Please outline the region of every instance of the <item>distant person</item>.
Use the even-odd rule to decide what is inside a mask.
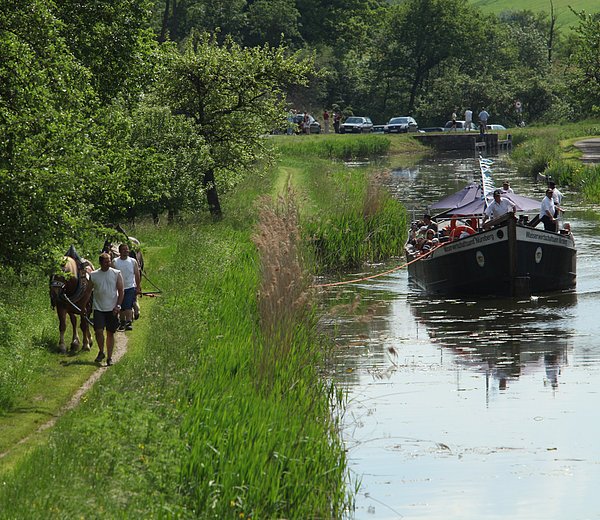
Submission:
[[[323,113],[324,129],[325,133],[329,133],[329,125],[330,115],[327,109],[325,109]]]
[[[100,268],[89,274],[94,290],[93,296],[94,322],[95,337],[100,350],[94,362],[99,363],[107,356],[106,366],[112,365],[112,356],[114,344],[114,336],[119,324],[118,316],[120,312],[124,296],[123,280],[120,271],[111,267],[111,259],[109,253],[103,253],[99,256]],[[105,342],[104,329],[106,329],[106,356],[104,352]]]
[[[456,130],[457,128],[457,116],[456,109],[455,109],[451,116],[451,122],[452,120],[451,128],[452,130]]]
[[[510,183],[508,181],[504,181],[501,190],[502,194],[510,194],[514,193],[514,190],[510,187]]]
[[[333,124],[335,133],[338,134],[340,133],[340,128],[342,117],[342,116],[341,112],[337,111],[334,114],[334,122]]]
[[[540,211],[539,215],[541,220],[544,225],[544,229],[550,231],[557,232],[557,225],[558,223],[555,217],[556,210],[553,199],[553,193],[552,189],[548,188],[544,197],[541,203]]]
[[[472,126],[472,118],[473,114],[472,109],[471,111],[468,107],[465,111],[464,115],[465,121],[465,130],[467,131],[471,130]]]
[[[482,225],[485,229],[489,228],[489,224],[487,226],[483,226],[487,220],[494,220],[509,212],[516,213],[516,207],[514,203],[508,199],[501,197],[501,190],[495,190],[493,194],[494,199],[485,210],[484,216],[482,220]]]
[[[483,108],[479,114],[478,116],[480,124],[480,133],[485,133],[487,125],[489,118],[489,113]]]
[[[310,117],[308,113],[306,113],[304,114],[303,123],[303,133],[308,134],[310,134]]]

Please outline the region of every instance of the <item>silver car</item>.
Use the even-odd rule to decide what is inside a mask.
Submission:
[[[401,133],[416,132],[418,129],[418,125],[414,118],[407,116],[402,116],[400,117],[395,117],[390,119],[388,123],[384,127],[384,133]]]
[[[372,132],[373,128],[373,124],[370,118],[366,117],[351,116],[347,118],[345,122],[341,125],[340,129],[341,133],[368,133]]]

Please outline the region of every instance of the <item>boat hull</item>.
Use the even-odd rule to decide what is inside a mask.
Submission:
[[[571,289],[576,285],[576,250],[573,237],[517,224],[512,218],[504,224],[468,237],[441,245],[426,257],[417,257],[407,249],[407,255],[409,278],[423,291],[429,294],[518,296]]]

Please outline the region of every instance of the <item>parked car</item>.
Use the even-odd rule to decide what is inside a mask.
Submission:
[[[375,133],[384,133],[385,125],[374,125],[372,129],[372,132]]]
[[[400,117],[394,117],[390,119],[384,128],[384,133],[401,133],[416,132],[418,129],[418,125],[414,118],[407,116],[402,116]]]
[[[309,114],[310,134],[321,134],[321,125],[313,116]],[[293,123],[298,125],[304,121],[304,113],[298,113],[293,116]]]
[[[347,118],[345,122],[340,126],[341,133],[368,133],[372,132],[373,128],[373,124],[370,118],[366,117],[351,116]]]
[[[463,120],[456,120],[456,128],[455,130],[463,131],[467,131],[465,125],[465,121]],[[454,130],[452,127],[453,122],[449,119],[444,126],[444,131]],[[471,123],[471,127],[470,131],[478,131],[478,127],[475,123]]]
[[[486,125],[486,129],[492,131],[505,131],[508,129],[504,126],[499,124],[489,124],[491,125]]]

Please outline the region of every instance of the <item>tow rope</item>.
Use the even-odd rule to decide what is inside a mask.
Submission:
[[[330,287],[344,285],[363,281],[376,278],[382,276],[386,275],[399,270],[418,261],[423,260],[437,249],[444,246],[445,243],[438,245],[431,249],[427,252],[412,260],[401,265],[380,273],[373,275],[356,279],[338,282],[329,283],[325,284],[316,284],[309,286],[312,288],[317,288]]]

